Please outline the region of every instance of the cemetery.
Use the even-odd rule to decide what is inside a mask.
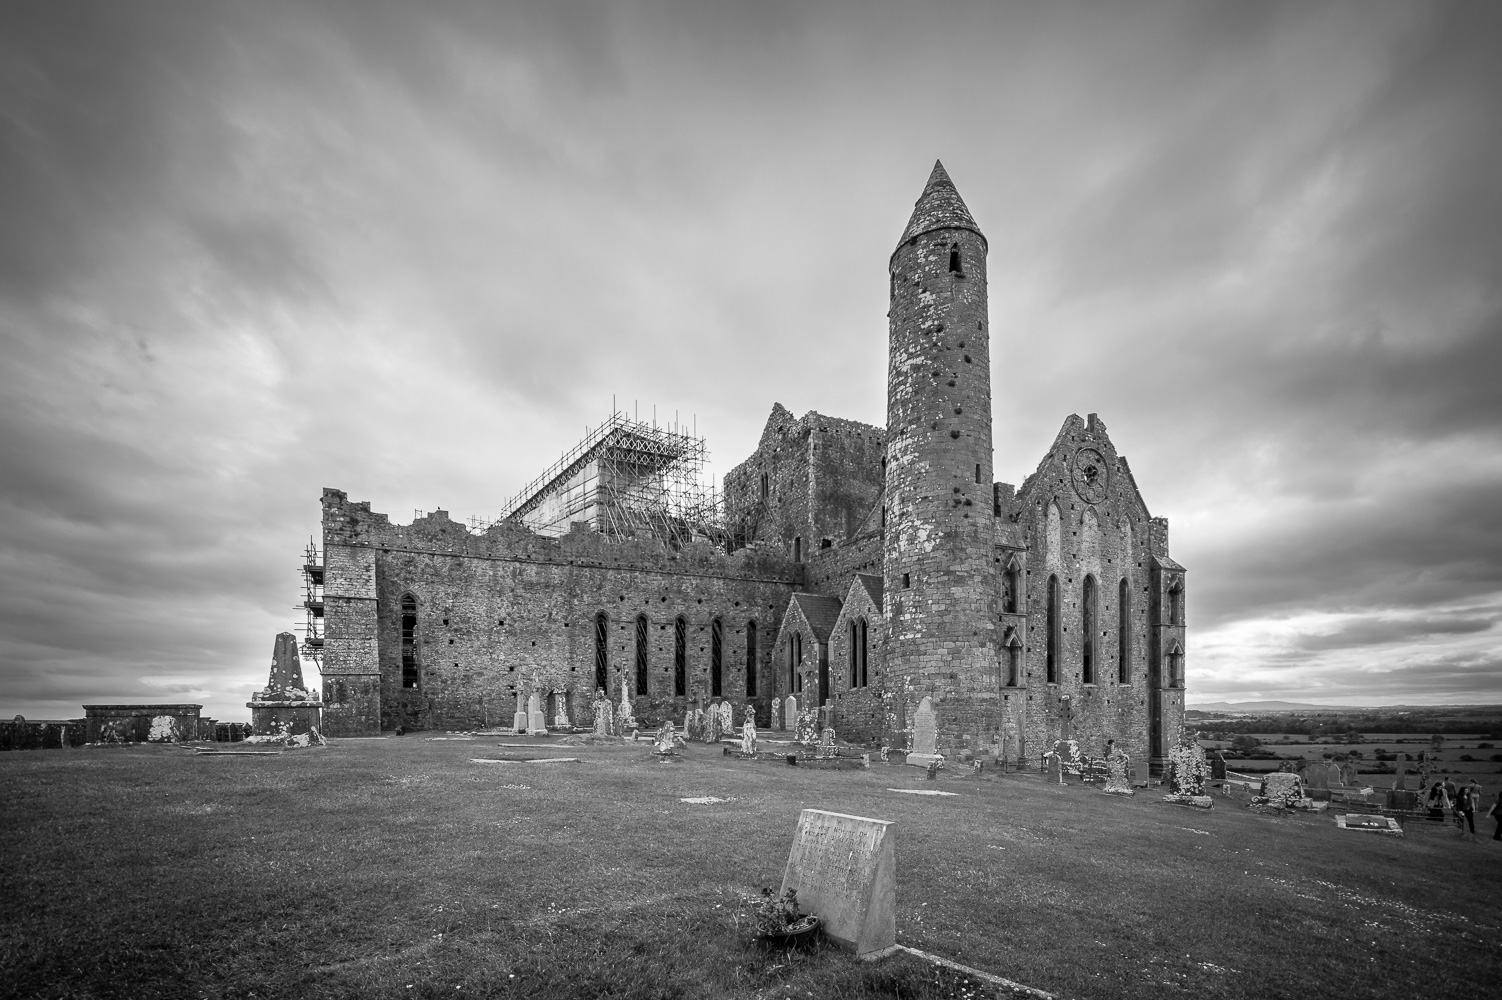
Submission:
[[[1105,997],[1318,995],[1393,997],[1444,988],[1483,995],[1495,969],[1496,897],[1502,883],[1494,842],[1459,840],[1448,827],[1387,818],[1378,807],[1294,808],[1313,792],[1296,773],[1248,790],[1186,747],[1161,782],[1120,750],[1096,759],[1062,742],[1040,762],[945,758],[915,725],[913,755],[850,746],[816,724],[762,732],[742,720],[694,718],[653,728],[528,736],[511,731],[335,739],[291,753],[184,753],[181,746],[147,743],[4,755],[6,884],[29,905],[6,907],[7,984],[17,995],[406,996],[1018,996]],[[781,913],[784,936],[760,930],[790,889],[795,902]]]

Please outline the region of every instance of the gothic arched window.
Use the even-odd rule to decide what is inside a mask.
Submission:
[[[1130,589],[1127,578],[1120,580],[1118,599],[1118,683],[1131,684],[1131,649],[1132,641],[1130,616],[1131,612]]]

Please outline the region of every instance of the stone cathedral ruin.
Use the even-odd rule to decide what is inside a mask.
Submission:
[[[1036,757],[1062,738],[1099,748],[1110,738],[1136,758],[1161,762],[1183,727],[1185,569],[1170,558],[1167,520],[1151,516],[1127,464],[1097,417],[1068,416],[1043,461],[1019,486],[993,480],[987,242],[942,165],[937,162],[890,259],[888,414],[886,428],[773,406],[756,451],[724,477],[722,501],[696,488],[703,439],[615,414],[509,503],[496,522],[464,525],[439,510],[401,526],[333,488],[322,491],[322,548],[306,560],[308,624],[302,649],[322,667],[325,733],[357,736],[399,727],[453,728],[504,725],[536,703],[550,725],[592,725],[598,691],[629,695],[638,719],[680,718],[692,704],[752,706],[759,725],[782,725],[782,699],[819,707],[843,738],[902,747],[920,701],[930,698],[942,751],[990,749],[1011,759]]]

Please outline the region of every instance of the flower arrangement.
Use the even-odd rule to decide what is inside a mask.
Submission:
[[[759,897],[752,897],[755,923],[758,932],[764,939],[785,939],[808,932],[819,924],[818,917],[810,914],[799,915],[796,897],[796,889],[791,887],[778,894],[774,894],[770,888],[763,888]]]

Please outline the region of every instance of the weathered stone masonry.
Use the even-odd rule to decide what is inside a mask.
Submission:
[[[1150,515],[1127,464],[1096,415],[1068,417],[1044,459],[1019,488],[993,480],[986,240],[942,166],[937,163],[890,260],[887,428],[773,406],[756,451],[724,477],[726,532],[723,550],[701,540],[680,548],[653,539],[615,540],[580,524],[560,538],[544,538],[508,521],[474,534],[440,511],[401,527],[333,489],[324,491],[325,727],[333,735],[401,726],[507,725],[521,700],[536,692],[549,721],[587,725],[601,671],[615,703],[625,679],[639,720],[680,719],[692,701],[754,704],[761,724],[770,721],[770,702],[796,692],[801,706],[821,705],[842,737],[904,745],[918,702],[932,698],[942,753],[990,750],[1032,761],[1062,737],[1095,754],[1112,738],[1133,756],[1161,759],[1181,728],[1183,713],[1185,570],[1169,556],[1167,521]],[[646,691],[637,694],[638,635],[645,638]],[[754,622],[755,656],[748,679],[747,646]],[[1003,368],[1003,386],[1019,376]]]
[[[558,717],[558,701],[575,724],[589,725],[596,686],[596,617],[605,614],[606,673],[612,699],[619,701],[621,678],[626,677],[638,720],[680,718],[694,696],[707,704],[713,697],[713,620],[721,620],[720,696],[738,705],[753,701],[765,723],[770,717],[768,683],[747,696],[747,625],[756,623],[758,680],[765,674],[785,603],[795,584],[796,566],[783,555],[756,547],[728,556],[703,542],[679,551],[654,541],[610,541],[590,531],[576,531],[554,541],[505,522],[478,536],[440,511],[402,527],[335,490],[324,490],[325,607],[324,684],[326,730],[333,735],[371,732],[400,725],[453,728],[510,723],[518,695],[541,694],[550,724]],[[403,597],[415,598],[417,683],[410,687],[403,677],[401,619]],[[647,694],[636,693],[636,618],[645,615],[648,623]],[[685,621],[684,694],[676,691],[676,622]]]

